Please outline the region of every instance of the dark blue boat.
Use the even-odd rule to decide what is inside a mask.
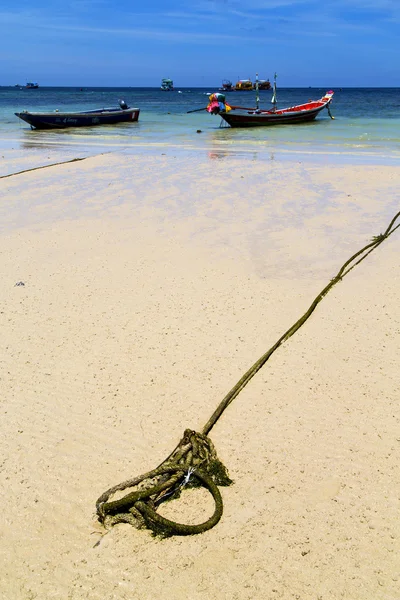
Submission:
[[[140,108],[129,108],[125,102],[121,99],[119,108],[104,108],[87,111],[71,113],[72,112],[59,112],[58,110],[48,113],[44,113],[23,111],[15,114],[18,117],[29,124],[31,128],[40,129],[54,129],[74,127],[88,127],[102,125],[110,125],[125,122],[137,122],[139,117]]]

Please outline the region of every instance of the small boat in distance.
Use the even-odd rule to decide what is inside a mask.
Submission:
[[[267,80],[259,80],[258,83],[258,89],[261,90],[270,90],[272,86],[268,78]],[[254,84],[254,90],[256,90],[257,81]]]
[[[161,90],[164,91],[172,91],[174,90],[173,81],[172,79],[164,78],[161,83]]]
[[[70,127],[88,127],[102,125],[110,125],[125,122],[137,122],[139,117],[140,108],[129,108],[124,100],[119,100],[119,108],[102,108],[89,111],[77,112],[60,112],[56,109],[54,112],[46,113],[32,112],[24,111],[14,114],[30,125],[32,129],[62,129]]]
[[[250,79],[242,79],[244,80],[239,80],[235,85],[235,91],[252,91],[253,89],[253,84]]]
[[[218,90],[225,93],[226,92],[234,91],[234,89],[232,81],[228,80],[223,80],[222,83],[221,87]]]
[[[39,84],[38,83],[28,82],[27,82],[25,86],[26,89],[35,89],[39,88]]]
[[[333,120],[329,106],[332,100],[334,92],[328,90],[320,100],[310,100],[306,103],[281,109],[277,109],[276,80],[276,73],[275,77],[272,100],[273,108],[269,110],[262,110],[259,108],[258,85],[258,75],[256,78],[256,107],[252,108],[248,108],[239,106],[231,106],[227,103],[224,95],[219,93],[213,94],[209,97],[210,102],[206,109],[210,114],[219,114],[223,120],[232,127],[247,127],[266,126],[280,124],[288,124],[303,123],[313,121],[320,112],[326,107],[330,116]]]

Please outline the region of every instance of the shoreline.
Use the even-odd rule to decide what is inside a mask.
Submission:
[[[95,517],[95,500],[112,485],[155,467],[171,452],[186,427],[200,430],[227,391],[307,308],[314,297],[352,254],[385,229],[399,208],[400,173],[395,166],[320,164],[303,161],[220,159],[170,153],[141,156],[113,152],[0,180],[1,260],[3,283],[0,293],[4,351],[0,384],[2,409],[4,516],[0,595],[15,600],[50,597],[59,600],[148,598],[208,600],[217,594],[219,600],[274,598],[377,600],[396,597],[399,578],[397,555],[400,527],[397,517],[400,475],[397,457],[400,416],[398,401],[399,261],[400,229],[333,288],[301,330],[285,343],[232,403],[210,435],[235,484],[221,489],[225,510],[220,524],[201,536],[158,540],[123,523],[104,534]],[[199,489],[163,506],[163,513],[184,522],[198,521],[213,508]],[[11,156],[9,166],[22,165]]]
[[[9,142],[6,146],[0,149],[0,179],[31,169],[35,169],[69,162],[73,160],[82,160],[98,156],[113,155],[155,158],[167,156],[171,157],[180,156],[184,158],[194,158],[200,160],[222,160],[227,159],[250,161],[258,160],[264,162],[272,161],[281,162],[289,165],[293,163],[304,163],[310,166],[314,165],[352,166],[372,166],[395,167],[400,165],[400,154],[387,154],[383,155],[378,151],[359,152],[342,150],[320,151],[316,149],[312,150],[300,149],[286,149],[282,147],[263,148],[247,145],[233,149],[223,144],[218,146],[192,147],[183,147],[179,144],[137,144],[130,146],[118,143],[115,147],[108,145],[101,145],[61,144],[57,142],[51,144],[47,141],[42,144],[35,142],[25,147],[21,153],[21,148],[14,148],[19,145],[15,140]]]

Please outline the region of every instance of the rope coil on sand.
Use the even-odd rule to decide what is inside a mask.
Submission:
[[[124,521],[140,528],[149,528],[156,534],[164,536],[179,535],[191,535],[204,532],[215,526],[221,518],[223,511],[223,502],[218,486],[229,485],[233,483],[226,468],[217,457],[215,448],[208,434],[228,406],[283,342],[289,339],[307,320],[321,301],[335,284],[342,280],[352,269],[362,261],[400,226],[394,224],[400,215],[399,211],[394,217],[384,233],[373,237],[372,241],[346,261],[335,276],[316,297],[302,317],[287,330],[277,341],[242,377],[221,402],[200,433],[189,429],[185,430],[183,437],[171,454],[155,469],[143,475],[118,484],[102,494],[96,503],[96,510],[99,519],[107,528]],[[157,512],[157,508],[162,502],[178,497],[183,488],[199,484],[208,489],[214,500],[215,507],[212,516],[203,523],[196,525],[181,524],[164,517]],[[108,501],[114,493],[135,487],[136,490],[117,500]]]
[[[203,532],[215,526],[221,518],[223,510],[223,504],[218,485],[228,485],[232,483],[224,466],[218,459],[213,443],[207,436],[188,429],[184,433],[182,440],[168,458],[155,469],[143,475],[119,484],[108,490],[97,500],[96,507],[99,519],[107,527],[122,522],[127,522],[140,528],[147,527],[160,535],[190,535]],[[172,499],[179,496],[182,488],[197,485],[199,484],[208,489],[214,500],[215,508],[213,515],[202,524],[194,525],[187,525],[174,522],[167,519],[156,512],[157,506],[167,499]],[[131,487],[139,488],[117,500],[109,501],[110,497],[118,491],[122,491]]]

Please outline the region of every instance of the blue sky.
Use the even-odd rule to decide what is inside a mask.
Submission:
[[[343,87],[350,86],[400,86],[400,0],[224,0],[122,0],[56,0],[2,0],[0,7],[0,85],[24,84],[28,80],[38,81],[41,85],[92,86],[159,86],[162,77],[171,77],[178,88],[188,86],[210,87],[220,85],[222,79],[254,78],[256,71],[261,78],[272,78],[276,70],[280,87],[293,86]]]

